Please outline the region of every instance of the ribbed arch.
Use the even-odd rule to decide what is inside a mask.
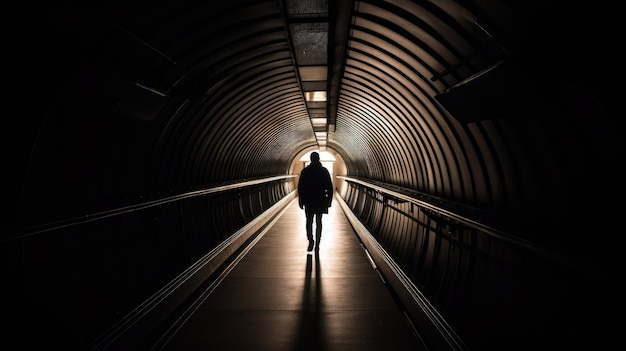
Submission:
[[[354,38],[363,35],[371,37],[380,37],[375,40],[366,40],[369,42],[376,42],[387,40],[397,43],[399,50],[403,50],[418,58],[421,63],[433,68],[431,76],[442,70],[446,67],[445,62],[457,62],[460,55],[457,50],[457,46],[451,46],[444,42],[439,41],[432,35],[436,35],[430,26],[423,28],[419,25],[426,25],[421,20],[415,21],[409,13],[404,13],[406,17],[402,17],[400,13],[387,12],[371,5],[367,6],[359,6],[359,10],[353,26],[355,32],[360,32],[361,34],[352,33]]]
[[[229,158],[233,156],[228,153],[234,150],[221,149],[221,145],[216,144],[222,139],[224,133],[233,133],[229,130],[234,125],[226,119],[218,119],[219,124],[207,125],[200,142],[199,150],[204,153],[211,152],[211,155],[204,155],[199,172],[199,176],[206,176],[212,173],[213,169],[222,166],[225,157]],[[282,91],[281,103],[272,105],[277,107],[275,112],[276,116],[289,116],[285,120],[293,119],[294,128],[298,136],[308,132],[311,136],[310,126],[305,119],[307,114],[303,110],[303,104],[298,91],[295,87],[288,83]],[[258,133],[263,134],[263,124],[264,120],[257,120],[257,128],[254,130]],[[221,151],[223,154],[217,155],[213,154],[211,150]],[[249,151],[253,153],[258,153],[258,150],[249,147]],[[208,179],[205,181],[217,181],[217,179]],[[250,128],[250,124],[246,127]]]
[[[268,83],[274,81],[272,84],[286,84],[282,87],[275,87],[274,90],[277,90],[279,93],[287,95],[291,92],[294,96],[292,99],[299,109],[303,109],[302,103],[295,94],[294,87],[292,82],[282,82],[286,78],[294,78],[289,72],[281,73],[282,69],[278,70],[274,69],[266,74],[259,75],[258,80],[260,82],[264,81]],[[206,155],[207,150],[203,143],[195,144],[197,155],[192,157],[199,165],[197,172],[197,176],[202,177],[206,177],[207,170],[206,165],[207,161],[215,158],[216,154]],[[285,106],[282,108],[290,108],[288,104],[284,105],[272,104],[264,104],[258,113],[248,116],[251,121],[266,122],[263,116],[276,113],[280,106]],[[206,135],[195,139],[209,141],[214,139],[222,130],[213,126],[208,126],[201,132]],[[251,93],[244,90],[243,93],[250,95]],[[269,76],[269,74],[278,74],[274,76]],[[257,88],[254,84],[251,88]],[[227,124],[224,128],[230,128]],[[270,125],[268,128],[272,128]],[[211,129],[217,129],[214,131]],[[218,160],[222,158],[216,158]]]
[[[244,101],[253,98],[260,99],[264,99],[262,95],[255,95],[264,90],[270,89],[274,90],[278,89],[283,94],[287,91],[283,88],[274,87],[273,84],[285,84],[281,81],[286,78],[291,80],[291,85],[287,87],[292,93],[298,95],[299,93],[294,85],[295,79],[292,74],[285,73],[281,76],[276,76],[270,79],[259,72],[257,66],[256,71],[256,78],[252,72],[249,80],[244,71],[238,80],[230,80],[223,88],[221,92],[227,94],[219,96],[216,100],[209,99],[204,104],[214,101],[221,101],[228,102],[228,105],[221,106],[214,106],[217,110],[209,111],[209,115],[214,114],[215,118],[207,119],[206,114],[196,115],[200,123],[209,120],[214,120],[218,123],[208,126],[212,129],[218,140],[210,140],[216,146],[208,149],[223,150],[219,140],[233,133],[231,129],[239,121],[231,115],[238,112],[229,112],[229,110],[234,108],[234,111],[245,109],[248,104]],[[214,157],[218,154],[213,153],[209,158],[216,161],[217,165],[214,167],[224,170],[223,163],[224,158]],[[188,139],[192,145],[194,147],[203,149],[202,143],[198,143],[198,139]],[[224,177],[218,172],[214,174],[217,181]],[[218,117],[222,114],[232,116],[227,118]],[[198,127],[194,124],[191,129],[195,131]],[[200,162],[202,165],[202,159],[198,160],[194,159],[193,162]],[[256,86],[254,82],[259,82],[262,86]],[[237,84],[241,80],[243,84]],[[277,83],[272,83],[273,79]]]
[[[427,139],[415,140],[416,133],[415,129],[420,127],[422,123],[417,123],[424,118],[423,113],[419,113],[413,106],[421,106],[421,100],[414,95],[419,92],[414,87],[413,82],[405,80],[408,78],[402,75],[393,74],[400,65],[394,65],[394,61],[392,57],[387,57],[380,55],[383,59],[378,62],[384,62],[389,69],[386,71],[381,71],[377,66],[372,66],[370,60],[375,59],[361,50],[351,51],[351,57],[347,64],[346,78],[350,77],[357,84],[361,85],[367,92],[373,96],[378,96],[383,100],[390,101],[390,105],[387,109],[396,111],[390,116],[403,126],[401,127],[396,127],[411,136],[403,138],[406,145],[410,150],[416,150],[409,152],[421,154],[425,151],[424,144],[428,142]],[[407,109],[412,109],[411,113],[406,113]],[[352,74],[358,74],[353,77]]]
[[[310,133],[310,126],[301,122],[301,119],[290,119],[281,114],[272,114],[270,118],[264,123],[270,123],[275,126],[267,133],[259,134],[253,143],[247,150],[250,155],[251,162],[248,168],[251,174],[271,175],[288,173],[289,165],[288,161],[294,135],[298,135]]]
[[[439,141],[447,140],[447,144],[443,144],[433,150],[439,150],[443,153],[434,159],[445,161],[449,168],[452,164],[456,168],[460,167],[464,169],[452,171],[445,169],[440,169],[435,173],[429,173],[456,177],[465,173],[465,178],[450,179],[442,177],[441,187],[429,182],[430,186],[421,190],[437,193],[441,196],[450,196],[467,201],[466,195],[473,193],[472,179],[477,179],[468,173],[468,169],[464,167],[466,158],[457,158],[467,153],[473,153],[470,142],[461,147],[457,142],[465,139],[463,128],[457,129],[460,125],[449,118],[445,121],[434,125],[426,130],[438,131],[443,129],[450,136],[440,135],[436,137],[432,134],[422,140]],[[403,51],[397,47],[389,45],[390,41],[385,37],[383,41],[378,37],[370,39],[353,40],[355,50],[358,49],[358,43],[380,43],[380,45],[387,45],[385,50],[379,47],[364,47],[360,50],[362,62],[377,62],[381,65],[380,72],[388,72],[401,71],[402,67],[411,66],[405,62],[393,62],[398,58],[394,56],[386,57],[384,55]],[[404,101],[402,105],[415,106],[430,106],[428,117],[420,121],[437,121],[432,118],[432,114],[439,115],[438,111],[432,104],[432,98],[423,95],[417,98],[420,102],[413,103]],[[415,79],[404,84],[408,86],[419,87],[419,82],[430,82],[424,77],[416,77]],[[428,94],[433,94],[432,87],[427,87]],[[455,190],[453,184],[464,184]],[[380,28],[375,33],[384,32]],[[355,55],[355,51],[351,51],[351,56]],[[380,53],[372,55],[372,51]],[[360,35],[355,32],[355,36]],[[349,68],[345,71],[349,73]]]
[[[337,154],[337,156],[341,158],[344,167],[346,167],[346,173],[340,175],[353,174],[357,173],[348,168],[354,168],[357,163],[350,159],[350,155],[347,150],[343,149],[338,145],[333,142],[334,136],[334,132],[330,133],[331,137],[329,140],[328,146],[327,148],[331,150]]]
[[[381,100],[371,100],[363,89],[363,85],[358,86],[353,84],[358,83],[359,77],[355,77],[356,81],[344,80],[343,88],[346,95],[346,100],[352,97],[351,106],[343,106],[353,111],[366,110],[369,116],[375,116],[380,122],[383,127],[368,124],[373,134],[377,134],[377,139],[382,139],[387,141],[391,144],[388,156],[392,156],[393,159],[385,161],[382,165],[384,169],[384,181],[394,183],[405,186],[411,186],[410,182],[416,179],[415,173],[419,169],[414,163],[414,158],[410,153],[411,147],[406,144],[407,138],[405,134],[406,130],[398,125],[398,120],[394,114],[389,112],[394,109],[393,105],[398,101],[385,100],[386,104]],[[370,89],[375,87],[377,91],[383,91],[387,88],[385,86],[377,87],[375,82],[369,81],[366,86]],[[367,103],[368,108],[364,109],[357,106],[357,102]],[[353,118],[361,118],[367,116],[360,116],[355,114]],[[376,97],[376,95],[368,95],[372,97]]]
[[[205,143],[209,142],[216,146],[210,148],[221,151],[221,145],[213,139],[226,136],[233,132],[229,130],[237,120],[232,117],[233,112],[228,111],[233,108],[240,109],[250,103],[245,101],[252,98],[264,99],[256,95],[264,90],[278,88],[271,86],[277,84],[286,84],[281,81],[287,79],[289,83],[285,88],[280,88],[282,94],[292,94],[297,100],[300,96],[295,83],[295,77],[292,70],[285,59],[284,44],[283,51],[270,50],[269,55],[262,53],[268,49],[259,48],[261,56],[239,55],[230,58],[230,67],[242,70],[237,73],[233,71],[231,79],[221,81],[223,85],[218,89],[212,89],[212,95],[205,95],[205,100],[202,105],[207,106],[197,113],[199,119],[207,120],[206,116],[214,116],[209,120],[213,120],[217,123],[207,125],[207,135],[202,137],[203,142],[197,143],[196,147],[202,150],[206,149]],[[224,158],[215,158],[214,154],[207,159],[215,161],[212,168],[217,168],[224,162]],[[233,59],[246,57],[248,61],[235,65]],[[218,117],[222,115],[231,117],[226,118]],[[216,179],[224,176],[217,175]],[[200,164],[204,163],[200,159]]]
[[[338,128],[330,132],[329,144],[350,154],[380,136],[389,140],[381,143],[386,150],[394,149],[397,159],[381,159],[379,167],[350,165],[351,156],[346,154],[347,168],[357,170],[364,176],[377,178],[376,174],[384,174],[387,180],[441,196],[448,196],[463,201],[489,202],[487,174],[500,178],[499,162],[482,152],[493,148],[478,127],[469,129],[452,118],[432,97],[480,65],[469,62],[444,78],[430,80],[444,69],[468,56],[481,41],[484,33],[476,33],[475,17],[458,7],[449,15],[433,3],[419,3],[366,1],[359,4],[352,22],[351,41],[343,83],[359,86],[357,99],[370,100],[385,120],[377,124],[376,130],[364,131],[354,127],[349,134],[365,133],[360,145],[350,149]],[[292,70],[292,62],[280,25],[280,17],[271,4],[262,4],[253,11],[246,10],[236,19],[228,15],[209,25],[196,27],[198,47],[185,46],[185,41],[168,35],[170,42],[163,51],[179,57],[172,74],[186,70],[173,86],[169,93],[190,95],[193,99],[203,98],[202,104],[187,103],[185,109],[199,121],[181,121],[177,127],[185,131],[174,132],[170,137],[179,140],[178,145],[162,144],[162,154],[154,158],[171,165],[177,155],[185,155],[179,166],[170,169],[186,170],[193,182],[216,181],[234,176],[244,176],[246,171],[236,170],[236,164],[245,161],[249,172],[271,173],[270,169],[285,169],[272,163],[281,152],[270,140],[277,139],[276,126],[268,127],[264,134],[275,136],[271,138],[259,138],[257,131],[245,131],[253,125],[241,126],[248,119],[257,120],[262,105],[275,104],[279,101],[261,99],[256,103],[233,97],[261,94],[264,89],[255,86],[255,76],[262,80],[273,74],[263,54],[286,55],[281,59],[270,59],[273,65],[279,64],[285,72]],[[298,120],[298,133],[314,143],[304,106],[300,112],[291,112],[290,116]],[[294,89],[282,97],[282,103],[301,104],[301,97]],[[265,151],[262,158],[258,152],[240,149],[247,146],[244,140]],[[232,29],[227,36],[216,36],[219,27]],[[180,17],[170,20],[175,25],[190,19],[182,13]],[[350,115],[354,111],[338,111],[338,119]],[[377,158],[368,153],[358,163]],[[179,180],[173,183],[186,183],[185,176],[178,173]],[[207,86],[208,90],[194,92],[195,86]],[[238,111],[224,109],[235,104],[239,106]],[[238,146],[232,155],[228,150],[234,145]],[[253,62],[264,62],[264,69]],[[469,167],[476,162],[484,167]],[[158,172],[164,178],[168,173],[162,171]],[[243,106],[256,106],[247,111]],[[211,173],[210,180],[202,173]],[[257,28],[247,32],[243,28]],[[203,82],[214,82],[209,87]]]
[[[236,161],[233,165],[249,164],[251,160],[245,160],[239,159],[240,154],[244,149],[252,147],[250,138],[260,134],[266,134],[265,130],[270,126],[263,123],[265,119],[258,116],[254,108],[266,104],[270,104],[281,101],[285,98],[285,93],[294,94],[294,100],[300,92],[288,85],[289,90],[275,89],[266,91],[267,97],[265,97],[257,91],[256,95],[252,95],[258,100],[250,102],[250,106],[240,103],[232,105],[230,110],[225,111],[225,118],[228,122],[223,125],[224,130],[218,135],[216,135],[215,149],[220,151],[215,160],[215,167],[223,167],[230,160]],[[259,130],[252,126],[262,124],[264,129]],[[238,172],[246,172],[245,168],[239,166]],[[225,178],[232,175],[223,174],[220,176]],[[237,174],[236,178],[243,177],[243,174]],[[229,168],[225,166],[224,171]],[[255,154],[256,158],[260,155]]]
[[[529,7],[504,1],[459,3],[454,1],[366,0],[334,3],[342,8],[329,7],[329,27],[333,29],[326,48],[328,74],[328,145],[345,159],[347,175],[385,181],[449,200],[491,209],[510,208],[510,213],[559,213],[568,208],[578,186],[595,178],[597,166],[611,163],[613,140],[603,141],[608,122],[604,111],[600,57],[610,57],[598,40],[594,45],[579,45],[574,38],[591,33],[606,38],[601,25],[581,28],[572,18],[587,18],[587,8],[536,3]],[[155,2],[91,2],[79,8],[63,2],[34,14],[36,30],[13,63],[21,73],[18,85],[39,82],[38,104],[24,103],[26,117],[20,127],[28,131],[23,143],[24,172],[24,208],[44,214],[58,198],[67,198],[66,207],[80,213],[82,201],[112,203],[201,187],[211,183],[287,172],[291,161],[300,151],[318,147],[304,97],[307,86],[296,61],[296,40],[289,31],[290,20],[282,0],[209,2],[167,0]],[[50,43],[59,44],[54,54],[32,66],[25,57],[40,57],[40,49]],[[81,172],[89,172],[87,190],[73,183]],[[556,32],[549,25],[551,15],[564,21]],[[577,71],[570,71],[560,62],[572,62]],[[34,87],[23,89],[30,99]]]
[[[264,116],[262,108],[276,103],[282,100],[284,96],[280,90],[268,91],[267,99],[260,99],[249,106],[246,111],[238,112],[232,123],[238,127],[230,128],[231,134],[229,135],[228,142],[223,145],[221,149],[225,153],[233,153],[228,158],[233,158],[236,162],[231,165],[234,167],[233,172],[237,171],[241,173],[224,174],[231,177],[235,174],[237,178],[244,178],[250,176],[248,166],[241,167],[242,164],[248,165],[254,164],[254,160],[260,156],[258,150],[259,140],[264,140],[279,126],[273,122],[275,116]],[[248,150],[257,152],[250,152],[251,159],[240,157],[240,154]],[[253,126],[260,123],[264,124],[261,132]],[[252,126],[245,124],[250,122]]]
[[[405,35],[419,33],[420,29],[416,25],[420,21],[410,21],[410,28],[406,32],[396,24],[400,20],[397,16],[395,21],[386,19],[384,22],[378,19],[378,23],[372,20],[362,19],[357,20],[356,24],[363,24],[356,29],[363,29],[363,33],[355,29],[352,36],[359,39],[353,41],[355,51],[360,43],[364,46],[361,50],[362,55],[369,55],[369,58],[361,56],[363,61],[374,61],[372,57],[379,58],[376,62],[388,64],[379,70],[383,72],[390,72],[403,69],[400,67],[421,67],[415,62],[393,62],[400,57],[409,57],[413,55],[402,55],[415,44],[421,42],[421,46],[425,46],[427,42],[435,42],[429,33],[433,30],[429,28],[421,34],[424,40],[403,37],[401,33],[394,32],[400,30]],[[461,147],[456,143],[459,133],[454,131],[451,136],[442,138],[429,135],[422,140],[435,141],[449,140],[432,151],[438,150],[442,152],[432,160],[440,160],[446,163],[434,162],[433,167],[438,168],[436,164],[458,167],[468,164],[455,158],[464,154],[471,144]],[[428,188],[422,188],[423,191],[434,192],[442,196],[453,196],[459,199],[465,199],[468,192],[474,192],[470,176],[463,179],[451,180],[443,177],[441,182],[418,182],[422,184],[430,184]],[[445,57],[447,51],[443,46],[437,49],[427,47],[423,49],[419,46],[417,47],[422,53],[421,57],[430,57],[427,52],[438,57]],[[407,83],[407,86],[420,86],[420,82],[428,84],[424,88],[428,95],[434,94],[430,80],[423,76]],[[466,167],[461,170],[451,171],[447,169],[440,169],[436,172],[428,172],[427,174],[447,175],[451,177],[469,173]],[[419,96],[420,103],[409,103],[409,105],[432,106],[431,98]],[[421,123],[432,120],[432,114],[438,115],[437,111],[431,107],[428,118],[421,119]],[[441,131],[441,125],[434,125],[424,130]],[[372,48],[370,43],[379,43],[380,47]],[[456,190],[452,184],[460,184],[464,185]],[[432,64],[439,66],[445,66],[431,59]],[[451,60],[459,60],[447,54]],[[452,153],[451,150],[462,151],[459,153]],[[395,56],[385,57],[385,53]],[[392,28],[383,27],[384,23]],[[388,13],[386,17],[395,17]],[[373,56],[371,52],[379,52]],[[367,9],[360,6],[360,10]],[[380,16],[381,12],[375,11]],[[396,43],[392,47],[390,43]],[[439,51],[443,54],[435,54]],[[449,121],[454,124],[457,121]],[[355,55],[353,50],[351,56]],[[433,156],[439,153],[432,153]]]
[[[389,108],[395,110],[402,111],[402,118],[395,118],[403,125],[397,128],[410,136],[407,140],[413,140],[406,145],[413,154],[412,159],[419,164],[424,164],[423,154],[429,139],[420,137],[424,132],[420,130],[423,123],[417,123],[431,114],[422,108],[423,95],[420,88],[411,81],[405,81],[409,78],[405,76],[392,79],[390,74],[388,80],[381,80],[381,77],[387,76],[391,72],[382,72],[368,62],[373,57],[366,53],[373,48],[360,47],[355,43],[355,50],[351,51],[351,57],[348,63],[345,79],[346,83],[351,79],[366,89],[369,94],[379,94],[385,96],[385,100],[397,100]],[[392,64],[387,65],[392,70],[398,70],[405,66]],[[420,179],[404,180],[405,181],[416,181],[421,184],[424,180],[423,175]],[[416,165],[416,171],[421,172],[420,167]],[[418,98],[417,94],[422,95],[422,100]],[[379,89],[371,89],[375,85]],[[380,60],[385,62],[393,59]],[[351,76],[354,72],[357,76]]]
[[[387,12],[361,5],[358,13],[366,13],[355,22],[358,26],[353,35],[354,48],[358,48],[359,42],[366,46],[376,42],[381,48],[364,47],[361,52],[370,54],[382,49],[398,58],[412,57],[414,52],[419,53],[420,60],[416,62],[404,61],[388,65],[394,67],[416,67],[422,67],[418,62],[429,62],[430,68],[427,72],[442,71],[441,67],[446,67],[459,61],[472,53],[474,49],[470,42],[475,44],[478,40],[468,34],[470,30],[476,31],[476,27],[465,11],[455,15],[463,25],[441,13],[429,3],[425,3],[430,9],[436,11],[439,18],[435,20],[428,12],[414,9],[419,5],[406,2],[397,2],[397,5],[412,9],[409,13],[395,10]],[[464,126],[460,126],[443,111],[435,104],[433,107],[432,95],[442,87],[443,78],[432,83],[430,79],[422,74],[407,84],[407,86],[424,87],[424,95],[417,97],[420,103],[409,105],[432,106],[419,122],[423,123],[437,122],[436,116],[448,117],[443,121],[423,130],[434,131],[421,140],[436,141],[449,140],[438,148],[446,153],[447,164],[454,165],[455,170],[450,171],[442,170],[436,174],[446,174],[451,178],[441,189],[437,187],[421,188],[422,191],[435,192],[442,196],[451,196],[462,201],[471,201],[476,195],[475,188],[485,189],[474,182],[483,180],[483,174],[477,169],[478,174],[470,174],[468,160],[478,154],[473,146],[476,142],[465,136]],[[457,128],[450,128],[451,136],[434,135],[435,131],[446,130],[449,123]],[[466,68],[461,67],[457,79],[470,73]],[[452,184],[463,184],[455,190]],[[379,62],[391,62],[389,57]],[[419,12],[419,20],[413,16]],[[433,90],[434,85],[438,85],[437,90]],[[438,32],[434,32],[432,28],[437,28]],[[418,26],[425,26],[424,31]],[[381,57],[380,53],[372,56]],[[404,23],[403,27],[397,24]]]
[[[315,140],[308,117],[301,100],[293,97],[291,105],[284,102],[267,105],[267,110],[260,113],[258,121],[269,125],[266,132],[260,133],[258,129],[250,128],[256,131],[255,137],[247,152],[251,154],[250,163],[248,167],[251,174],[273,175],[288,172],[293,153],[294,141],[299,138],[313,144]]]
[[[606,83],[614,43],[620,43],[603,6],[590,3],[537,1],[367,0],[88,1],[80,4],[60,0],[48,5],[12,2],[11,23],[28,24],[28,30],[6,31],[8,79],[8,101],[20,114],[6,117],[7,149],[4,228],[17,228],[6,241],[10,285],[36,299],[15,307],[18,314],[37,320],[49,307],[61,313],[50,318],[69,341],[85,341],[106,331],[107,341],[128,340],[162,323],[152,318],[175,307],[166,296],[188,301],[179,291],[204,287],[206,258],[221,249],[243,245],[230,240],[262,215],[269,221],[298,194],[294,192],[305,152],[326,148],[342,160],[335,181],[339,201],[390,288],[398,293],[419,285],[419,307],[401,297],[408,319],[424,338],[433,333],[422,322],[431,321],[456,350],[464,348],[457,335],[472,349],[490,349],[529,331],[561,343],[585,313],[568,312],[590,290],[604,291],[592,276],[563,274],[576,266],[594,274],[615,266],[594,234],[612,232],[608,225],[615,216],[604,204],[620,190],[618,130],[606,103],[613,100]],[[524,295],[531,310],[508,303]],[[68,291],[86,298],[67,304]],[[567,264],[567,270],[552,270],[552,260]],[[529,338],[510,345],[520,347],[536,343]],[[128,257],[113,269],[106,262],[119,262],[119,252]],[[316,4],[330,5],[320,12],[307,12]],[[548,280],[555,290],[535,288]],[[557,326],[562,335],[542,326]]]
[[[423,1],[417,2],[398,0],[385,1],[389,4],[386,16],[377,16],[391,19],[391,23],[398,23],[396,19],[398,18],[402,19],[402,26],[410,33],[414,32],[412,28],[419,27],[441,45],[445,47],[447,52],[455,54],[459,52],[470,52],[474,49],[469,45],[476,42],[471,34],[473,30],[476,17],[474,16],[455,2],[451,1]],[[447,7],[447,11],[442,11],[442,7]],[[442,59],[446,60],[446,56],[441,56]]]
[[[354,118],[348,118],[348,115],[343,115],[343,111],[349,111],[349,105],[343,108],[344,102],[340,100],[338,108],[337,129],[333,136],[342,142],[337,146],[345,148],[347,155],[350,155],[349,162],[347,159],[348,167],[353,173],[349,173],[355,176],[371,176],[380,178],[380,174],[376,173],[371,170],[372,165],[370,160],[372,156],[369,146],[369,136],[360,129],[360,125],[356,123]]]
[[[358,75],[354,76],[355,83],[361,86],[364,91],[367,91],[367,95],[372,96],[379,96],[378,90],[369,88],[374,84],[384,84],[382,88],[387,89],[391,88],[385,85],[384,80],[380,80],[382,75],[386,75],[384,70],[382,70],[375,66],[363,66],[363,60],[361,64],[357,65],[358,62],[349,60],[347,64],[346,74],[344,78],[346,82],[347,82],[353,72],[364,76],[362,77]],[[421,154],[426,156],[429,160],[422,163],[421,165],[428,176],[420,180],[423,182],[427,182],[431,188],[436,188],[436,181],[433,185],[434,175],[433,168],[437,168],[436,161],[433,157],[436,153],[435,149],[432,149],[432,145],[428,145],[431,139],[425,138],[424,142],[422,143],[425,148],[421,150]],[[373,57],[369,57],[368,65],[372,65],[375,59]],[[385,65],[384,60],[380,60],[379,65]],[[352,69],[361,66],[362,68],[358,70]],[[344,89],[348,89],[347,84]],[[363,80],[365,76],[367,80]],[[412,140],[411,143],[416,142]],[[415,182],[416,180],[411,180]]]
[[[195,38],[197,44],[202,44],[195,54],[185,53],[185,60],[191,64],[183,79],[178,79],[172,94],[190,94],[194,99],[202,98],[200,106],[190,109],[198,111],[188,115],[189,122],[183,123],[188,131],[176,137],[183,144],[173,147],[182,156],[175,156],[180,162],[173,161],[169,158],[161,159],[163,163],[167,163],[178,178],[174,183],[187,183],[186,178],[191,178],[203,183],[227,179],[235,174],[223,174],[228,168],[224,164],[231,156],[223,156],[217,152],[225,145],[220,138],[212,139],[216,136],[222,137],[233,134],[230,123],[238,121],[231,117],[226,118],[220,117],[222,112],[216,112],[214,104],[236,104],[247,105],[242,101],[232,100],[228,95],[242,99],[252,98],[264,99],[255,95],[266,88],[254,86],[256,80],[269,85],[266,79],[270,71],[263,72],[264,69],[270,70],[282,67],[285,73],[288,62],[272,68],[272,64],[290,57],[280,17],[270,11],[266,21],[257,17],[264,11],[246,12],[255,18],[255,25],[260,31],[251,32],[244,30],[247,26],[244,22],[250,20],[249,16],[240,16],[233,22],[223,22],[235,26],[228,36],[214,35],[216,21],[209,26],[213,30],[207,30],[207,39],[211,41],[211,46],[199,36]],[[210,90],[203,93],[201,84],[216,79],[220,84],[209,85]],[[295,79],[292,68],[286,76],[295,84]],[[172,145],[165,145],[166,152],[171,154]],[[210,139],[211,148],[201,141]],[[210,130],[208,137],[202,135],[206,129]],[[169,178],[166,172],[161,171],[158,174]],[[180,59],[178,67],[187,66]],[[298,94],[293,84],[291,93]],[[169,51],[182,52],[174,47]],[[204,124],[207,128],[202,128],[197,124]],[[241,45],[248,42],[248,48]],[[179,46],[182,41],[176,42]],[[245,92],[247,86],[249,91]],[[203,53],[207,49],[211,50]]]
[[[373,101],[369,101],[362,93],[355,90],[349,91],[345,89],[345,97],[344,102],[349,105],[342,105],[342,108],[346,108],[353,111],[352,119],[357,121],[356,128],[362,129],[362,133],[368,135],[368,149],[371,149],[373,157],[370,162],[375,163],[377,171],[382,176],[378,180],[390,182],[400,167],[408,165],[401,161],[408,161],[403,155],[404,149],[389,122],[380,112],[380,107]]]

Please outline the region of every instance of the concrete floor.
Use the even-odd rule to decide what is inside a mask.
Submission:
[[[207,294],[197,304],[197,309],[168,336],[169,340],[158,348],[164,350],[273,350],[323,350],[327,351],[348,350],[426,350],[415,336],[387,288],[370,263],[356,235],[339,205],[335,204],[323,219],[323,231],[319,251],[307,252],[304,211],[299,209],[295,199],[269,229],[236,265],[217,283],[207,290]]]

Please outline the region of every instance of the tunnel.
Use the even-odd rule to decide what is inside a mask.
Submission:
[[[344,214],[428,350],[518,350],[599,346],[605,341],[605,314],[615,308],[609,281],[614,278],[618,209],[621,187],[616,119],[609,105],[617,101],[610,81],[616,58],[609,8],[599,3],[484,0],[319,0],[141,1],[133,0],[10,4],[4,30],[6,71],[4,134],[4,206],[0,240],[4,278],[2,304],[7,345],[52,345],[67,349],[142,349],[162,326],[291,205],[297,202],[297,180],[312,150],[324,153],[332,174],[336,209]]]

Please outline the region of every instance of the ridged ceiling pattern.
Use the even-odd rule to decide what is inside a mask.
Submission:
[[[176,1],[105,1],[73,6],[58,4],[29,15],[37,30],[27,39],[34,44],[19,55],[36,56],[35,47],[54,45],[53,55],[27,71],[49,92],[38,106],[26,107],[34,117],[23,123],[22,154],[27,159],[20,202],[30,212],[47,212],[52,205],[59,213],[92,211],[135,199],[153,197],[240,179],[287,173],[295,156],[317,145],[299,80],[287,18],[286,0],[213,2],[180,0]],[[345,162],[348,175],[386,182],[471,205],[489,208],[509,208],[548,213],[568,210],[566,196],[590,171],[571,177],[584,168],[579,163],[593,161],[595,167],[611,155],[612,141],[585,135],[593,123],[596,136],[605,133],[604,115],[584,80],[589,74],[556,86],[559,96],[551,95],[538,82],[547,69],[558,70],[559,50],[572,50],[564,43],[548,52],[548,59],[530,53],[535,42],[539,51],[550,46],[542,41],[544,26],[546,7],[501,2],[407,1],[371,1],[329,1],[329,21],[339,21],[338,8],[349,9],[345,40],[338,41],[342,32],[331,32],[329,45],[344,49],[345,57],[334,56],[329,82],[339,82],[336,96],[328,97],[337,103],[335,115],[329,116],[328,147],[338,153]],[[468,108],[468,122],[439,103],[437,95],[501,61],[505,62],[504,81],[513,81],[513,91],[525,94],[524,106],[496,106],[496,115],[484,115]],[[582,149],[586,149],[584,161],[578,158]],[[509,92],[509,86],[495,87]]]
[[[181,36],[161,45],[163,51],[176,57],[177,65],[166,73],[170,79],[164,80],[169,95],[176,99],[171,102],[181,120],[175,124],[168,123],[155,147],[172,158],[161,160],[163,167],[170,168],[174,165],[175,176],[167,177],[164,182],[175,182],[171,188],[178,188],[182,185],[210,183],[285,172],[285,166],[279,162],[294,156],[289,147],[294,141],[311,142],[313,136],[294,70],[292,57],[280,8],[276,2],[266,2],[243,7],[235,12],[232,7],[217,13],[211,5],[204,9],[193,9],[195,16],[190,18],[187,12],[176,18],[170,17],[169,21]],[[173,147],[168,143],[171,138],[181,144]],[[161,36],[156,32],[150,36],[157,42]],[[171,31],[171,27],[165,26],[160,29],[166,32]],[[190,27],[181,32],[186,22]]]
[[[341,95],[338,128],[336,139],[341,140],[356,132],[365,130],[369,138],[360,146],[350,151],[363,150],[363,155],[355,161],[370,164],[372,168],[363,175],[443,197],[451,197],[468,203],[489,202],[488,195],[480,190],[486,188],[485,182],[497,183],[501,179],[491,179],[476,162],[499,165],[476,157],[481,151],[476,149],[475,135],[464,125],[447,114],[434,99],[435,94],[450,86],[441,80],[431,80],[435,75],[471,56],[484,38],[476,30],[473,17],[453,4],[446,4],[449,11],[464,14],[457,19],[447,14],[434,3],[424,2],[420,5],[409,2],[360,2],[356,10]],[[469,64],[464,65],[460,73],[466,77],[491,64],[478,56]],[[493,157],[488,152],[484,157]]]

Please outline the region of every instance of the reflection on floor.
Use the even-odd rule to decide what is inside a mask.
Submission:
[[[327,350],[426,350],[414,335],[387,288],[370,263],[346,217],[339,206],[335,204],[323,219],[323,231],[319,251],[307,252],[304,211],[300,210],[295,199],[256,244],[198,306],[196,310],[165,345],[164,350]]]

